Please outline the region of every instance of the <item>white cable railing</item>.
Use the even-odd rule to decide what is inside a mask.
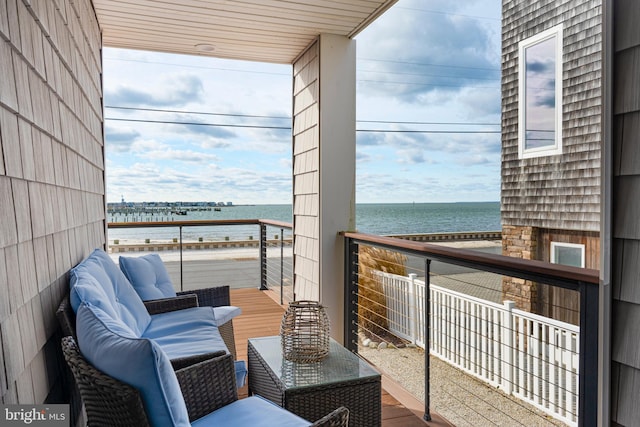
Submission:
[[[520,310],[515,308],[515,302],[509,301],[498,304],[430,284],[430,353],[505,392],[518,397],[554,417],[570,425],[577,425],[580,330],[577,326]],[[425,297],[425,283],[412,273],[408,277],[380,272],[376,272],[385,294],[390,332],[421,347],[425,347],[424,305]]]

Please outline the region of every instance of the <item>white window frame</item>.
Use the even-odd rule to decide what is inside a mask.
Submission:
[[[585,244],[580,244],[561,242],[551,242],[550,263],[556,263],[555,260],[556,248],[560,247],[581,249],[581,263],[580,267],[585,268]]]
[[[563,108],[562,99],[563,37],[563,26],[559,25],[551,28],[520,42],[518,46],[519,52],[519,68],[518,123],[518,149],[519,159],[523,159],[562,154],[562,112]],[[550,39],[556,36],[555,89],[555,144],[544,147],[525,149],[526,128],[526,69],[525,50],[543,41]]]

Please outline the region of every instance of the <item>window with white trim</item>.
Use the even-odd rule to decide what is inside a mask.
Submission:
[[[560,154],[562,153],[562,51],[563,35],[562,24],[519,42],[519,121],[518,132],[519,158],[528,158]]]
[[[551,261],[552,263],[585,268],[585,244],[578,244],[559,242],[551,242]]]

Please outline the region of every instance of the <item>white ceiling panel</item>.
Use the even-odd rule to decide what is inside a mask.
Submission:
[[[174,0],[93,0],[105,46],[237,59],[279,63],[291,63],[321,32],[353,37],[398,0],[391,0]],[[211,51],[203,51],[195,46],[207,45]]]

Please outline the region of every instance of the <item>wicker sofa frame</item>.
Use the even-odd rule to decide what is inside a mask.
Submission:
[[[139,392],[134,388],[101,372],[88,362],[81,354],[73,337],[68,335],[62,339],[62,349],[64,357],[75,379],[85,406],[88,424],[92,426],[139,427],[150,426]],[[190,421],[195,420],[233,402],[238,399],[232,355],[217,351],[204,356],[202,361],[176,370],[176,374],[185,402]],[[314,427],[347,427],[349,413],[346,408],[340,407],[313,424]]]

